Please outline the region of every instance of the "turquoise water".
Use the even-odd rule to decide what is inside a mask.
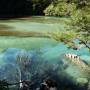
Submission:
[[[83,47],[79,50],[74,50],[70,48],[63,43],[55,41],[54,39],[35,37],[24,37],[6,36],[0,36],[0,77],[1,81],[3,79],[7,80],[12,83],[15,82],[19,82],[20,78],[23,80],[34,80],[32,79],[37,78],[36,81],[40,84],[44,78],[51,77],[57,80],[58,79],[60,82],[64,80],[65,78],[66,80],[68,79],[76,84],[80,83],[83,84],[77,80],[82,80],[87,81],[84,83],[87,83],[90,77],[90,73],[88,74],[87,75],[88,71],[83,70],[83,72],[76,64],[72,63],[71,63],[63,56],[67,53],[75,54],[79,56],[89,67],[90,69],[90,53],[87,48]],[[13,20],[4,21],[0,21],[1,24],[0,25],[3,25],[3,29],[12,30],[20,30],[20,31],[24,30],[29,31],[43,31],[45,32],[51,30],[49,31],[56,30],[63,30],[69,27],[69,26],[66,24],[70,22],[69,19],[62,18],[64,19],[49,17],[34,17],[32,18],[25,18]],[[4,27],[5,25],[9,27],[6,28]],[[37,80],[39,79],[40,81]],[[21,77],[20,75],[21,73]],[[55,78],[57,77],[57,79]]]

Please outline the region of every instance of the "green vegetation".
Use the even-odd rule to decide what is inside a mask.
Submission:
[[[21,14],[21,13],[25,14],[34,15],[45,15],[43,14],[50,16],[56,16],[65,18],[65,17],[71,21],[68,23],[70,27],[69,29],[66,29],[64,33],[59,30],[58,31],[54,31],[51,33],[50,31],[50,34],[55,40],[65,42],[63,43],[71,45],[73,44],[69,44],[73,42],[73,39],[78,38],[81,42],[82,43],[87,47],[89,48],[88,44],[90,44],[90,33],[89,35],[90,31],[90,0],[22,0],[24,1],[18,0],[20,1],[14,1],[17,2],[16,6],[14,6],[12,7],[12,11],[11,9],[9,9],[10,7],[9,6],[7,12],[9,10],[11,10],[11,11],[8,12],[13,12],[14,10],[18,11],[15,13]],[[38,36],[39,34],[39,38],[41,35],[41,37],[45,37],[46,33],[43,33],[43,36],[42,33],[32,32],[21,32],[17,31],[15,32],[9,31],[5,31],[1,30],[0,33],[0,35],[7,35],[11,34],[15,36],[15,35],[18,36]],[[11,4],[14,5],[13,4],[11,0],[10,2],[10,6]],[[24,11],[19,11],[22,9]],[[21,3],[22,1],[22,5]],[[18,8],[19,6],[19,10]],[[5,0],[4,1],[5,3]],[[15,8],[16,7],[16,10]]]
[[[50,37],[52,38],[52,36],[55,40],[63,42],[66,44],[68,44],[68,42],[72,42],[74,38],[76,38],[78,34],[78,33],[71,31],[63,31],[65,32],[61,31],[55,31],[57,32],[48,33],[52,35]]]
[[[74,11],[76,6],[75,5],[74,3],[68,4],[69,3],[59,2],[61,3],[53,4],[53,3],[49,5],[46,9],[47,10],[44,10],[45,15],[56,16],[62,16],[60,17],[65,16],[69,16],[73,13],[71,12]]]
[[[32,7],[33,11],[32,9],[34,15],[44,15],[43,10],[50,4],[52,0],[31,0],[32,2]]]
[[[73,40],[74,39],[78,38],[82,44],[83,44],[88,48],[90,49],[90,47],[87,45],[90,44],[90,1],[88,0],[56,0],[58,1],[53,1],[44,11],[45,15],[52,16],[67,17],[69,17],[71,19],[71,23],[68,24],[71,26],[69,30],[67,30],[64,32],[59,31],[59,30],[54,32],[51,36],[56,40],[58,41],[62,41],[67,44],[72,46],[72,44],[71,44]]]
[[[77,11],[78,10],[87,11],[87,10],[89,7],[90,1],[88,0],[53,0],[53,2],[46,8],[44,12],[45,12],[46,15],[57,16],[71,16],[71,15],[76,13]]]
[[[90,36],[89,35],[85,36],[86,35],[81,34],[81,32],[76,32],[75,30],[71,30],[59,31],[60,30],[52,32],[49,33],[51,38],[55,39],[57,41],[63,42],[70,47],[76,46],[75,45],[74,40],[77,39],[80,41],[80,44],[86,45],[84,46],[90,50],[90,45],[89,47],[88,43],[90,40]]]

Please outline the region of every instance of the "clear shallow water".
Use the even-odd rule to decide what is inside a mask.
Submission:
[[[82,59],[88,61],[89,61],[90,56],[90,54],[87,50],[87,49],[82,48],[82,50],[80,50],[81,53],[78,54],[78,52],[78,51],[72,50],[72,51],[67,48],[68,47],[62,44],[58,44],[54,46],[49,45],[51,46],[47,46],[40,48],[34,49],[26,51],[25,49],[13,48],[9,48],[5,50],[5,51],[1,53],[3,54],[0,54],[0,80],[5,79],[12,83],[15,82],[19,82],[20,78],[20,73],[22,73],[22,80],[32,80],[34,76],[35,77],[37,77],[38,78],[37,79],[50,77],[53,77],[53,79],[57,78],[52,76],[55,75],[57,75],[57,77],[59,80],[63,80],[63,78],[65,79],[69,78],[70,81],[74,81],[76,84],[76,80],[80,78],[84,78],[85,79],[86,77],[86,81],[89,77],[89,74],[88,76],[86,71],[82,72],[82,71],[77,65],[69,63],[66,64],[64,63],[69,61],[65,60],[64,56],[62,56],[66,53],[76,53],[81,57],[88,56]],[[17,54],[18,55],[22,58],[21,61],[17,58]],[[25,58],[27,55],[31,58],[30,59],[25,59]],[[83,49],[84,51],[86,52],[82,53]],[[36,80],[39,84],[42,80],[39,82]],[[39,73],[40,77],[38,77],[36,76],[38,76]],[[28,61],[28,60],[29,60],[29,64]],[[87,62],[89,63],[90,63],[90,62]]]
[[[76,65],[69,62],[68,61],[64,56],[64,54],[69,53],[71,53],[79,55],[81,58],[83,60],[88,63],[89,66],[90,64],[90,52],[84,47],[79,50],[68,49],[67,46],[62,43],[56,41],[52,39],[45,38],[27,37],[22,37],[4,36],[0,36],[0,79],[5,79],[9,81],[10,82],[19,82],[20,78],[22,78],[22,80],[32,80],[35,78],[37,83],[41,84],[42,80],[49,76],[50,77],[54,78],[56,81],[56,76],[59,81],[58,82],[58,83],[64,82],[64,79],[69,79],[70,81],[74,81],[74,83],[78,83],[77,80],[79,78],[84,78],[85,80],[89,79],[89,76],[85,70],[83,71]],[[46,18],[38,17],[33,17],[35,18],[30,18],[24,19],[26,18],[13,20],[4,21],[0,21],[1,24],[3,24],[3,30],[7,28],[4,28],[4,24],[5,25],[10,27],[6,30],[18,30],[23,31],[21,30],[32,31],[43,31],[45,32],[50,30],[54,30],[58,29],[63,30],[67,27],[68,28],[67,24],[63,21],[64,19],[55,18],[45,17]],[[22,58],[21,61],[17,57],[17,55]],[[27,55],[29,58],[28,60],[26,57]],[[66,22],[69,20],[65,20]],[[40,81],[37,80],[39,79]],[[20,75],[21,73],[21,77]],[[10,28],[11,27],[13,28]]]
[[[42,47],[45,46],[49,46],[49,45],[53,46],[57,44],[58,42],[52,39],[45,38],[41,38],[29,37],[23,38],[25,37],[20,38],[22,37],[11,37],[5,36],[7,37],[3,36],[3,38],[1,35],[0,40],[0,44],[1,42],[0,48],[0,52],[1,52],[9,48],[13,48],[12,47],[16,48],[20,48],[24,49],[29,50]]]
[[[63,19],[52,17],[32,17],[28,18],[25,18],[12,20],[2,21],[0,21],[2,27],[3,24],[3,29],[5,25],[6,26],[10,28],[10,27],[12,28],[8,30],[19,30],[32,31],[32,30],[35,31],[43,31],[56,30],[60,30],[58,29],[63,30],[66,28],[64,27],[68,27],[65,23],[66,21],[66,23],[71,21],[68,19],[63,18]]]

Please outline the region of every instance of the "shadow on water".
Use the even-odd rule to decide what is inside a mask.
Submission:
[[[58,75],[58,70],[55,70],[55,71],[51,69],[47,69],[49,70],[45,71],[43,75],[37,74],[33,76],[31,80],[35,82],[34,83],[31,87],[32,89],[30,90],[35,90],[35,88],[36,88],[41,85],[39,84],[41,83],[46,79],[50,78],[50,79],[55,81],[57,85],[57,90],[86,90],[87,89],[87,85],[83,86],[78,85],[76,84],[72,81],[73,77],[71,77],[66,73],[61,70],[61,72],[59,68],[59,72],[60,72]]]
[[[57,83],[57,87],[58,89],[56,90],[86,90],[87,86],[87,85],[82,86],[74,82],[73,77],[75,76],[71,76],[65,71],[68,67],[67,65],[66,69],[63,65],[63,62],[61,60],[63,59],[56,60],[59,58],[54,58],[55,63],[50,61],[51,58],[48,59],[44,57],[45,58],[41,57],[47,52],[47,49],[50,54],[50,48],[46,49],[46,50],[41,49],[41,51],[38,50],[40,49],[34,50],[29,51],[31,52],[24,51],[26,50],[17,49],[13,48],[15,49],[8,49],[2,53],[4,54],[2,59],[3,59],[4,62],[1,64],[0,69],[0,77],[1,79],[1,75],[3,80],[4,76],[9,82],[12,80],[13,80],[12,83],[15,79],[15,81],[19,82],[20,77],[16,77],[20,75],[21,72],[21,77],[22,81],[28,80],[29,81],[33,82],[32,86],[31,84],[30,86],[30,90],[36,90],[45,79],[49,78],[53,80]],[[55,52],[54,54],[56,57],[57,52]],[[56,51],[54,50],[55,48],[57,51],[56,46],[53,50]],[[18,59],[17,56],[17,55],[19,55]],[[52,51],[52,47],[51,50]],[[53,61],[53,59],[51,60]],[[18,71],[17,69],[18,67]],[[3,74],[3,77],[2,75]]]

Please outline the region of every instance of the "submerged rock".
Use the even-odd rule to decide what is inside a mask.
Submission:
[[[82,86],[88,83],[88,79],[85,77],[87,77],[90,76],[90,74],[87,76],[85,75],[88,73],[85,73],[87,69],[84,69],[85,72],[82,72],[81,68],[83,67],[79,68],[82,63],[79,63],[81,62],[85,63],[82,61],[80,61],[77,65],[78,60],[74,59],[72,63],[69,63],[69,60],[64,57],[64,54],[67,53],[71,53],[82,56],[88,54],[88,56],[89,56],[88,52],[85,52],[86,50],[83,52],[83,50],[79,51],[75,50],[71,49],[73,50],[68,49],[65,45],[63,47],[63,44],[60,44],[54,47],[45,48],[39,49],[36,50],[36,49],[29,51],[23,50],[25,49],[12,48],[8,49],[1,53],[3,54],[0,59],[0,62],[4,61],[1,63],[0,70],[0,79],[3,78],[9,81],[12,80],[12,82],[17,82],[21,79],[20,78],[23,80],[29,80],[34,81],[34,85],[32,87],[33,89],[31,90],[35,90],[45,78],[50,77],[54,79],[57,83],[59,83],[60,88],[61,88],[68,84],[73,82],[73,78],[75,78],[76,83]],[[56,87],[51,87],[51,90],[56,90]],[[76,89],[71,89],[74,90],[78,90]],[[14,73],[14,74],[11,73],[15,72]],[[85,65],[86,67],[86,62]],[[84,58],[86,58],[85,56]],[[82,75],[82,79],[81,77]],[[88,60],[89,62],[89,59]]]
[[[83,85],[87,84],[88,83],[88,79],[86,78],[77,78],[77,80],[76,80],[78,84]]]

